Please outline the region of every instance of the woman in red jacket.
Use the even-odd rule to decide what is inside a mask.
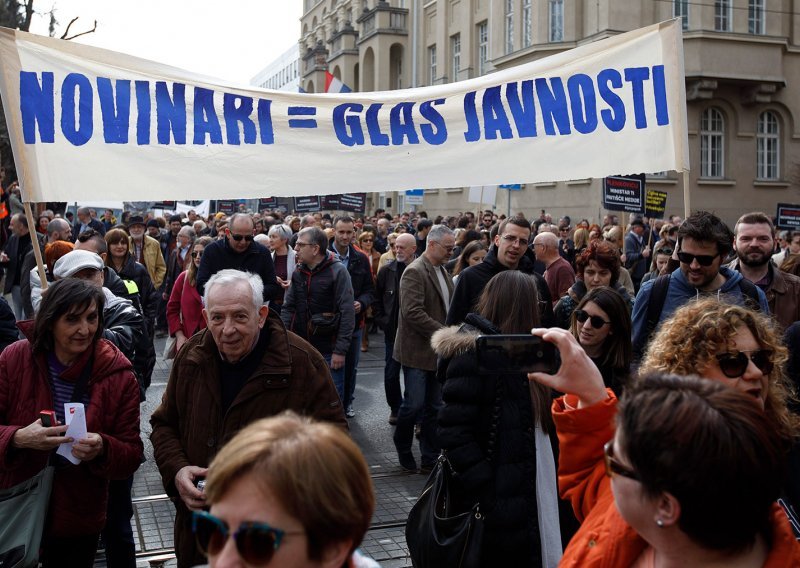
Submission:
[[[167,306],[167,317],[170,335],[176,337],[176,352],[180,350],[183,344],[198,331],[205,329],[206,323],[202,315],[203,304],[202,299],[196,288],[197,273],[205,247],[213,241],[210,237],[201,237],[195,241],[191,254],[191,262],[186,270],[180,273],[176,279]]]
[[[553,415],[560,443],[559,492],[570,500],[582,525],[566,549],[560,565],[580,567],[737,566],[774,568],[800,565],[800,546],[782,509],[776,504],[786,460],[783,441],[753,397],[711,380],[662,374],[648,375],[627,388],[624,400],[618,404],[613,392],[605,388],[600,373],[572,335],[561,329],[535,329],[532,333],[557,345],[564,363],[556,374],[530,373],[528,378],[567,394],[553,402]]]
[[[46,526],[42,542],[42,561],[44,566],[92,566],[99,534],[104,525],[109,479],[127,479],[138,467],[144,451],[139,432],[139,389],[130,363],[113,344],[102,338],[104,294],[98,288],[82,280],[67,278],[52,284],[44,294],[35,322],[25,322],[19,325],[28,338],[17,342],[5,349],[0,357],[0,488],[12,487],[34,476],[53,459],[56,467]],[[65,404],[71,401],[85,404],[87,437],[76,441],[63,436],[67,426],[44,427],[37,414],[44,409],[54,410],[59,423],[64,424]],[[81,462],[75,465],[54,453],[61,444],[73,442],[71,454]],[[83,394],[75,386],[88,367],[89,375]]]

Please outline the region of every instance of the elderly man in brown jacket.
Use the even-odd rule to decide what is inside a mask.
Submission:
[[[325,360],[307,342],[285,329],[279,317],[263,304],[263,285],[259,276],[236,270],[223,270],[214,275],[206,284],[204,317],[209,327],[192,337],[182,348],[175,359],[161,404],[151,417],[152,432],[151,439],[164,487],[176,505],[175,548],[179,567],[194,566],[206,562],[195,544],[191,529],[191,511],[203,509],[206,496],[195,486],[205,475],[209,464],[224,444],[240,430],[253,421],[289,410],[321,420],[329,421],[347,430],[347,422]]]
[[[450,259],[455,243],[453,231],[443,225],[435,225],[428,234],[426,251],[408,266],[401,277],[399,291],[399,318],[393,358],[401,364],[404,372],[405,394],[398,414],[394,440],[401,467],[412,472],[418,468],[411,450],[417,415],[422,415],[422,426],[420,434],[420,446],[423,472],[432,467],[438,456],[440,448],[436,436],[436,423],[438,410],[441,406],[441,386],[435,377],[436,357],[430,342],[434,332],[443,327],[453,292],[452,280],[443,265]]]

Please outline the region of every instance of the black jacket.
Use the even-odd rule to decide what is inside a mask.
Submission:
[[[87,226],[95,230],[104,236],[106,232],[106,228],[99,220],[92,218]],[[80,220],[76,218],[72,230],[72,241],[75,242],[77,241],[82,224]]]
[[[16,320],[13,311],[4,298],[0,297],[0,354],[9,344],[16,342],[19,338],[18,333],[18,329],[16,325]]]
[[[484,288],[491,278],[507,268],[497,260],[496,249],[493,245],[482,262],[474,266],[467,268],[460,273],[451,301],[445,324],[449,326],[464,322],[467,314],[473,311]],[[547,285],[543,277],[535,273],[533,267],[532,253],[526,253],[519,262],[518,270],[535,278],[539,295],[541,323],[542,327],[553,327],[553,313],[551,296]]]
[[[375,296],[375,290],[370,261],[367,256],[350,245],[349,250],[349,260],[347,266],[347,270],[350,276],[354,300],[360,302],[362,309],[358,314],[355,314],[355,330],[359,329],[369,306],[373,303]],[[338,254],[333,245],[333,241],[331,241],[329,249],[334,255]]]
[[[431,341],[439,358],[437,374],[445,379],[442,392],[443,406],[439,412],[437,432],[442,449],[446,450],[455,471],[451,494],[454,513],[467,510],[478,501],[485,518],[485,529],[480,566],[541,566],[541,555],[536,493],[536,450],[534,427],[540,417],[534,417],[527,377],[521,373],[517,375],[478,375],[475,345],[477,334],[495,334],[499,332],[491,323],[475,314],[468,314],[467,324],[438,330]],[[495,414],[497,418],[496,439],[489,437]]]
[[[276,280],[276,276],[272,259],[268,249],[255,241],[251,242],[249,248],[243,253],[238,253],[229,246],[227,238],[211,242],[204,250],[201,263],[198,270],[196,287],[200,295],[204,295],[204,286],[211,276],[224,269],[233,269],[250,272],[261,276],[264,287],[263,297],[265,302],[280,296],[282,289]]]
[[[377,277],[375,300],[373,304],[373,312],[376,322],[384,332],[386,343],[394,343],[397,333],[399,309],[399,298],[398,293],[400,277],[406,265],[392,260],[379,270]]]
[[[22,277],[21,271],[26,254],[32,250],[31,232],[27,234],[21,237],[15,234],[10,237],[5,248],[5,252],[8,257],[8,261],[3,264],[5,271],[5,276],[4,294],[10,293],[14,285],[20,285]]]

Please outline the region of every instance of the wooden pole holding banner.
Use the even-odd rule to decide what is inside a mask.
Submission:
[[[32,246],[38,270],[41,283],[41,289],[43,293],[48,288],[45,270],[42,257],[42,252],[39,246],[35,222],[33,216],[30,202],[25,201],[23,204],[25,213],[27,220],[29,229],[32,239]]]
[[[688,218],[691,214],[690,200],[689,181],[689,171],[685,170],[683,172],[683,183],[684,205],[684,219]]]

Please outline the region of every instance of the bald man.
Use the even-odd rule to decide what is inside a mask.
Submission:
[[[533,244],[534,251],[536,258],[545,264],[546,268],[544,276],[554,304],[567,293],[570,288],[575,282],[575,273],[569,262],[560,256],[558,244],[558,236],[548,231],[540,234],[535,237]]]

